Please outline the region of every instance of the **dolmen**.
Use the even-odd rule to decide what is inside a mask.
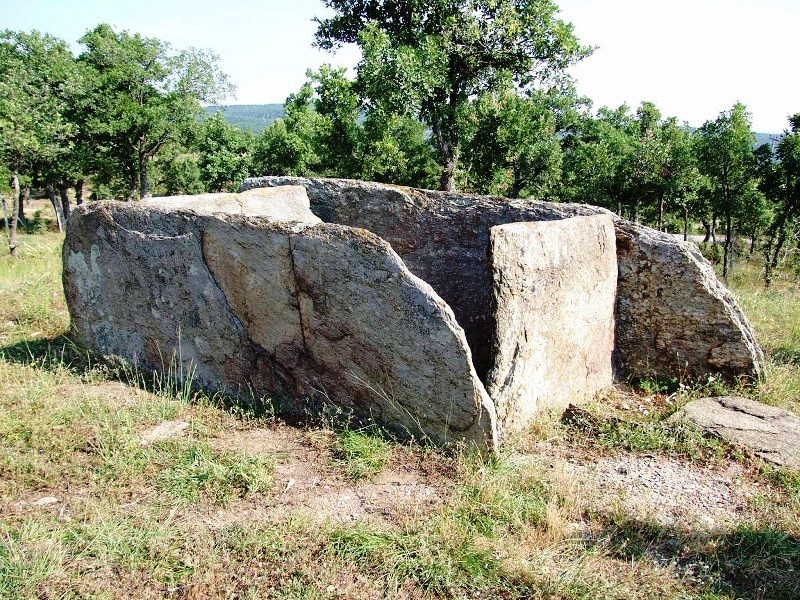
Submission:
[[[622,379],[647,377],[693,379],[715,376],[729,381],[760,376],[763,358],[744,314],[695,246],[591,206],[454,194],[349,180],[264,177],[245,180],[238,194],[181,196],[126,203],[106,201],[85,204],[72,211],[63,252],[64,285],[76,340],[95,353],[156,372],[171,364],[174,372],[191,375],[193,384],[247,401],[268,396],[288,415],[333,407],[349,418],[378,425],[398,435],[440,445],[461,443],[491,450],[538,415],[588,397]]]

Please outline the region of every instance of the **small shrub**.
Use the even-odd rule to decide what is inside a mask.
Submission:
[[[49,231],[49,219],[45,219],[42,215],[40,210],[36,210],[32,217],[28,217],[26,220],[24,230],[28,234],[40,234]]]

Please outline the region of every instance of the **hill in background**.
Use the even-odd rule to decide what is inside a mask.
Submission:
[[[283,104],[252,104],[247,105],[209,106],[205,107],[206,114],[211,115],[221,112],[226,121],[231,124],[244,130],[248,130],[256,134],[260,133],[264,129],[276,120],[284,116],[284,109]]]
[[[246,105],[208,106],[204,109],[209,116],[221,111],[227,122],[242,129],[258,134],[276,120],[285,116],[283,104],[248,104]],[[769,144],[780,135],[778,134],[755,132],[756,140],[755,147],[765,144]]]

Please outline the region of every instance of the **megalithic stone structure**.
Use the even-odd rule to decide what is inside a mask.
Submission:
[[[255,395],[279,396],[286,412],[302,412],[318,404],[334,404],[355,418],[376,423],[396,433],[440,444],[460,442],[491,449],[543,410],[576,401],[612,384],[615,377],[758,377],[762,359],[749,326],[735,302],[694,247],[589,206],[464,196],[355,181],[272,177],[246,180],[240,193],[162,198],[136,203],[99,202],[80,206],[73,212],[64,248],[64,284],[76,338],[98,353],[157,370],[175,357],[202,387],[246,398]]]

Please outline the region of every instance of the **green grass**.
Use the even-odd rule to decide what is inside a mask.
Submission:
[[[179,442],[169,442],[156,445],[146,458],[161,468],[154,482],[157,488],[175,498],[190,500],[198,500],[202,498],[210,498],[219,503],[225,503],[230,497],[271,492],[273,487],[272,473],[275,462],[269,457],[248,455],[239,453],[218,451],[203,443],[183,444]]]
[[[349,478],[355,481],[373,478],[387,467],[394,455],[394,446],[373,428],[359,430],[346,429],[337,433],[333,448],[335,460],[342,465]]]
[[[785,272],[780,274],[769,289],[764,289],[761,266],[756,263],[742,261],[728,283],[755,330],[759,341],[765,353],[766,363],[765,377],[755,392],[755,399],[800,413],[800,282],[795,274]]]

